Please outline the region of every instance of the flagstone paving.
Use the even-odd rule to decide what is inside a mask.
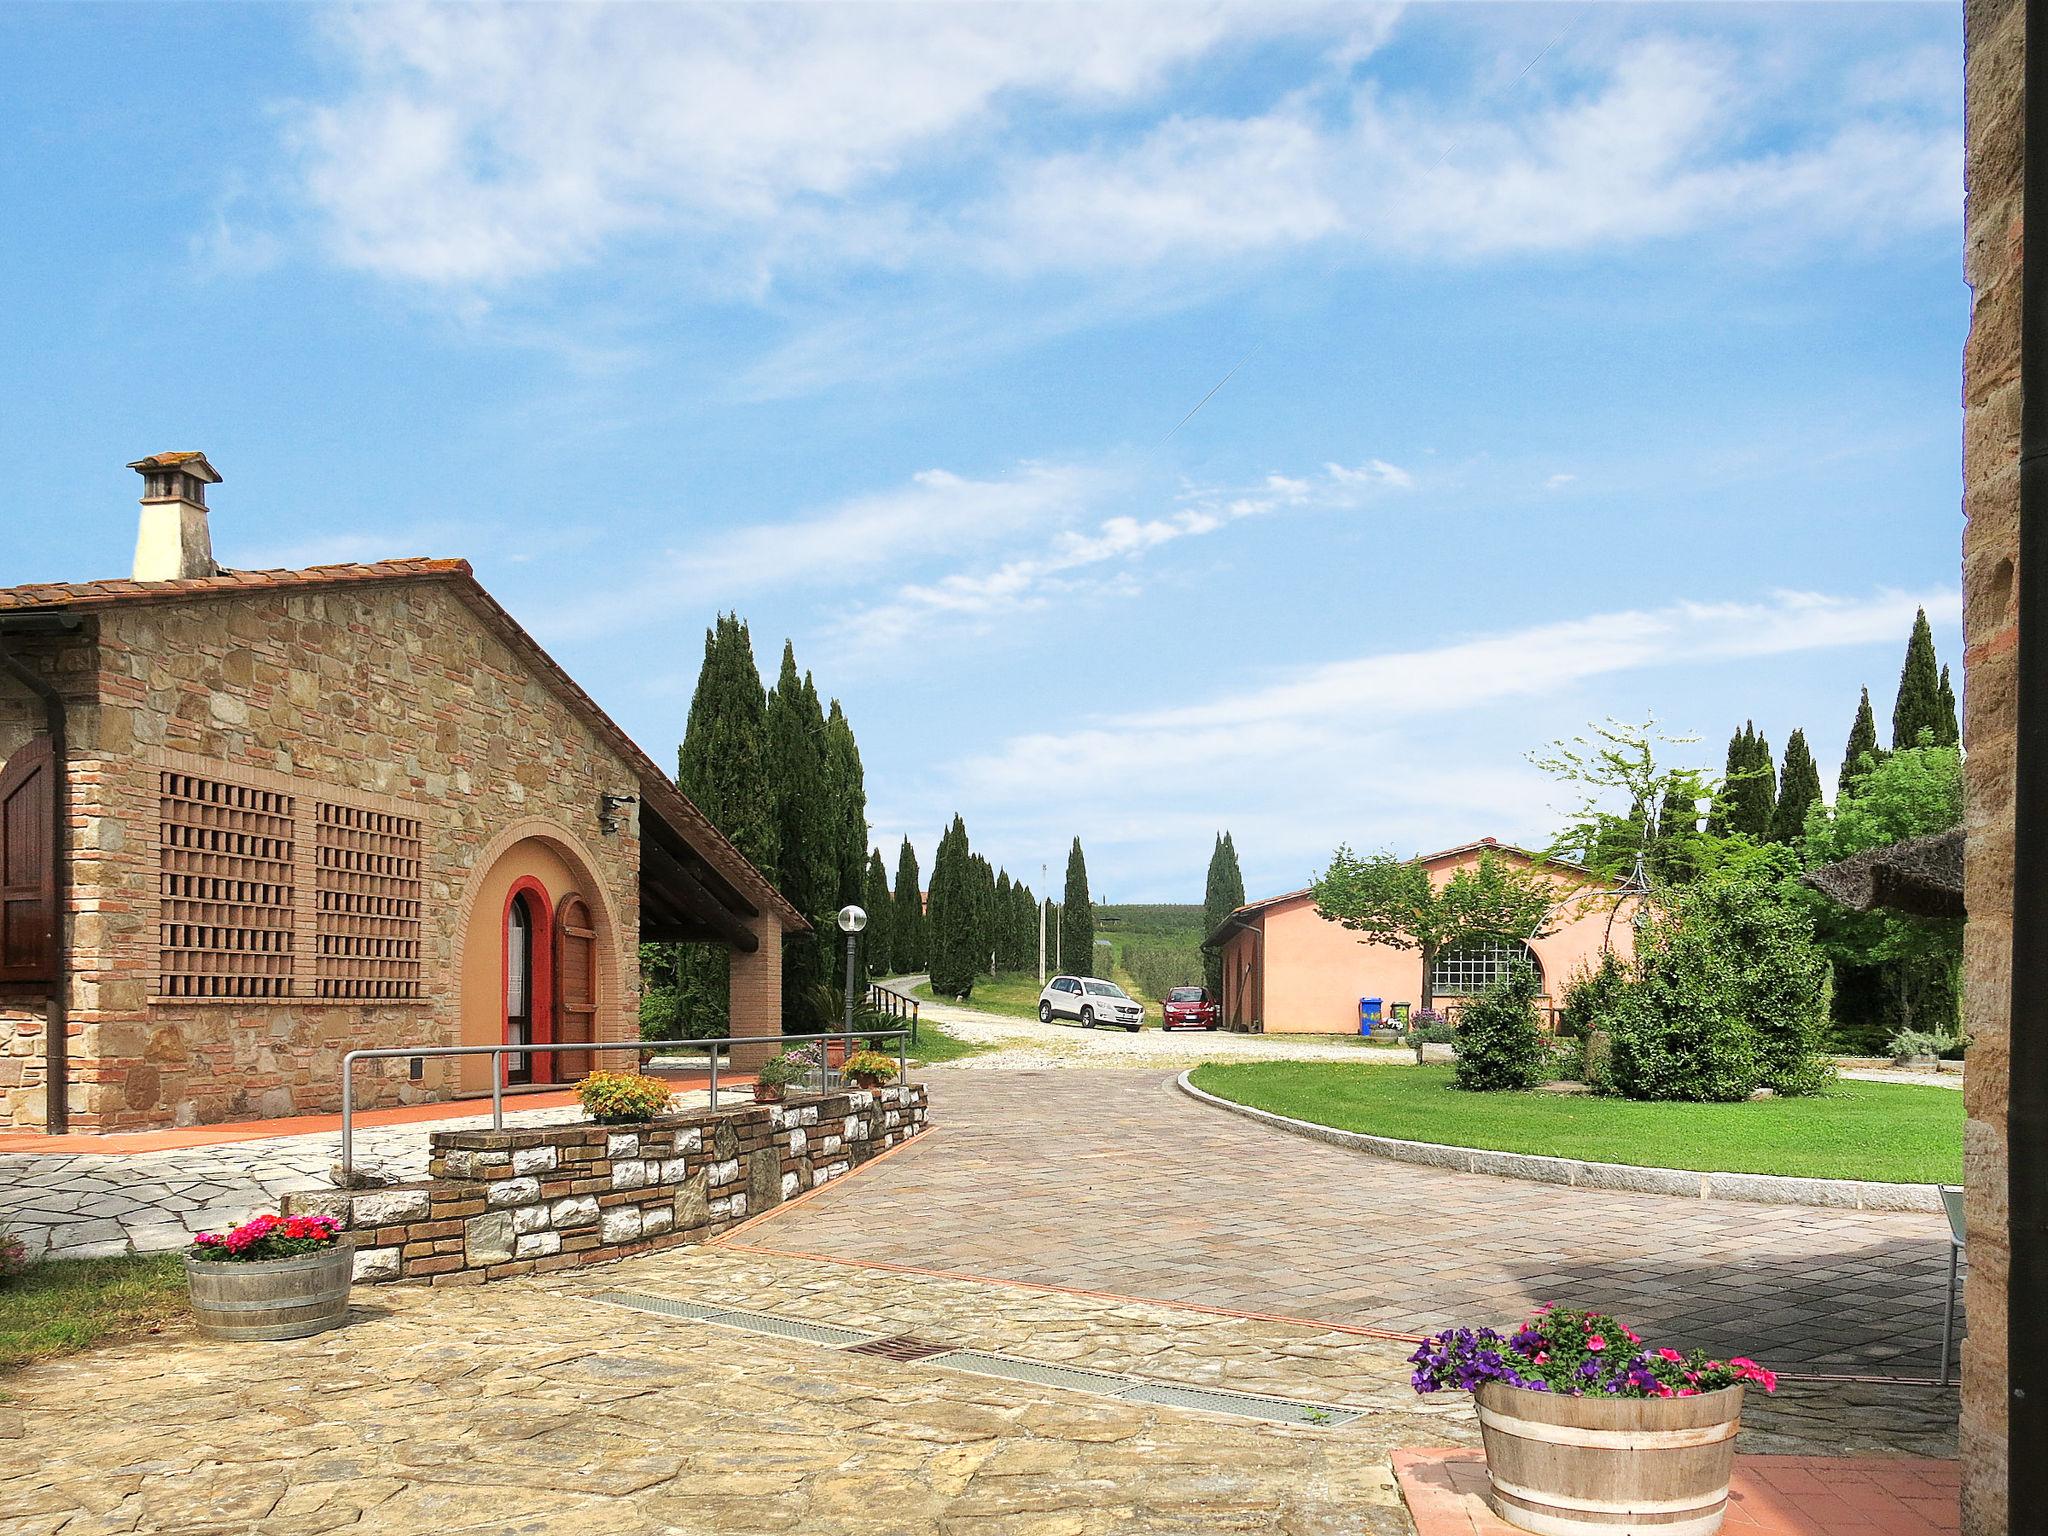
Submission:
[[[1448,1325],[1511,1322],[1546,1300],[1609,1309],[1661,1341],[1753,1356],[1783,1370],[1934,1377],[1946,1289],[1947,1236],[1942,1216],[1718,1202],[1573,1189],[1398,1164],[1271,1130],[1188,1100],[1163,1072],[1007,1072],[936,1069],[927,1074],[936,1132],[929,1142],[873,1168],[858,1183],[776,1217],[745,1239],[764,1248],[1419,1332]]]
[[[353,1527],[394,1532],[804,1533],[808,1536],[1093,1536],[1097,1533],[1273,1532],[1408,1536],[1389,1460],[1398,1444],[1473,1444],[1465,1400],[1419,1403],[1406,1393],[1401,1347],[1297,1325],[1203,1318],[1153,1306],[1074,1301],[700,1249],[479,1289],[389,1288],[366,1294],[351,1327],[312,1339],[264,1346],[159,1339],[48,1364],[6,1378],[1,1427],[0,1525],[6,1533],[196,1531],[294,1536]],[[1332,1396],[1378,1408],[1369,1417],[1336,1427],[1263,1424],[880,1360],[800,1342],[728,1333],[601,1304],[593,1298],[613,1287],[915,1330],[927,1337],[1145,1375]]]

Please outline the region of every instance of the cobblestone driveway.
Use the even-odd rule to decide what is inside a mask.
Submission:
[[[1397,1164],[1275,1132],[1187,1100],[1162,1072],[1001,1072],[983,1069],[928,1073],[936,1134],[928,1144],[878,1165],[847,1189],[807,1203],[754,1230],[745,1240],[767,1248],[1419,1332],[1449,1323],[1515,1320],[1541,1301],[1570,1300],[1611,1310],[1658,1338],[1756,1357],[1786,1370],[1934,1376],[1946,1286],[1946,1228],[1941,1216],[1754,1205],[1575,1190]]]

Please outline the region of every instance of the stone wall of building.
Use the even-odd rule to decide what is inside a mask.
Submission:
[[[289,1214],[333,1214],[355,1236],[357,1280],[471,1284],[701,1242],[846,1173],[926,1129],[925,1088],[909,1085],[663,1117],[640,1123],[434,1133],[430,1180],[380,1189],[288,1195]]]
[[[74,733],[77,1019],[86,1032],[73,1064],[75,1128],[111,1130],[326,1110],[337,1107],[340,1057],[349,1047],[457,1042],[459,917],[480,856],[505,828],[520,824],[557,829],[563,845],[588,855],[610,962],[600,996],[599,1039],[630,1039],[637,1033],[638,835],[634,821],[609,834],[598,825],[601,795],[635,790],[638,776],[442,583],[389,583],[110,609],[100,616],[96,683],[102,701]],[[159,1002],[159,776],[166,763],[190,758],[220,765],[224,774],[316,797],[323,787],[410,810],[424,823],[424,988],[418,1002],[342,1003],[307,999]],[[453,1086],[453,1071],[431,1062],[423,1082],[363,1072],[359,1103],[431,1097]]]
[[[1967,1311],[1961,1439],[1964,1531],[1973,1536],[2007,1532],[2005,1373],[2009,1265],[2006,1144],[2012,903],[2019,448],[2024,9],[2018,0],[1970,0],[1965,9],[1967,133],[1965,275],[1975,295],[1964,366],[1965,454],[1963,569],[1965,642],[1966,898],[1969,915],[1964,960],[1964,1009],[1971,1045],[1966,1081]]]
[[[11,988],[0,986],[0,1126],[41,1127],[47,1114],[44,1057],[48,999],[45,987]],[[92,730],[96,722],[96,655],[92,626],[68,636],[24,636],[11,639],[9,650],[57,688],[66,701],[68,728]],[[42,701],[10,675],[0,674],[0,765],[30,741],[48,733]],[[69,1021],[68,1035],[74,1055],[83,1045],[84,1024],[74,1016]],[[84,1093],[75,1083],[68,1096],[74,1113],[83,1108]],[[74,921],[67,911],[67,928]]]

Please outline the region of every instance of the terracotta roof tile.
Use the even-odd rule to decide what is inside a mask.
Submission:
[[[119,603],[163,602],[241,593],[252,589],[292,590],[353,585],[392,580],[413,580],[473,574],[467,561],[420,558],[358,564],[327,565],[295,570],[225,571],[210,577],[147,583],[124,578],[72,583],[49,583],[0,588],[0,612],[46,609],[95,609]]]

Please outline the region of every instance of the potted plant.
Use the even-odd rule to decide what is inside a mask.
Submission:
[[[1775,1375],[1743,1356],[1722,1360],[1666,1348],[1646,1349],[1638,1336],[1607,1314],[1546,1307],[1508,1336],[1489,1329],[1453,1329],[1425,1340],[1411,1358],[1415,1391],[1462,1390],[1474,1393],[1495,1509],[1510,1525],[1560,1536],[1633,1531],[1667,1524],[1701,1536],[1719,1530],[1725,1509],[1745,1384],[1775,1391]]]
[[[588,1075],[578,1084],[577,1093],[584,1112],[599,1124],[617,1124],[648,1120],[665,1110],[671,1097],[671,1088],[665,1080],[636,1073],[614,1072],[596,1072]]]
[[[783,1051],[765,1061],[756,1072],[753,1087],[754,1100],[758,1103],[774,1103],[783,1101],[789,1088],[801,1082],[819,1068],[819,1058],[811,1048],[795,1047]]]
[[[224,1233],[200,1233],[184,1256],[190,1302],[201,1334],[225,1340],[283,1340],[311,1335],[340,1325],[346,1318],[353,1265],[353,1239],[343,1234],[338,1219],[325,1215],[283,1217],[265,1213]]]
[[[1941,1056],[1954,1047],[1955,1041],[1946,1034],[1907,1028],[1897,1031],[1887,1043],[1894,1065],[1930,1071],[1938,1069]]]
[[[893,1059],[874,1050],[863,1049],[847,1058],[844,1065],[845,1074],[857,1087],[870,1090],[884,1086],[895,1079],[899,1069]]]

